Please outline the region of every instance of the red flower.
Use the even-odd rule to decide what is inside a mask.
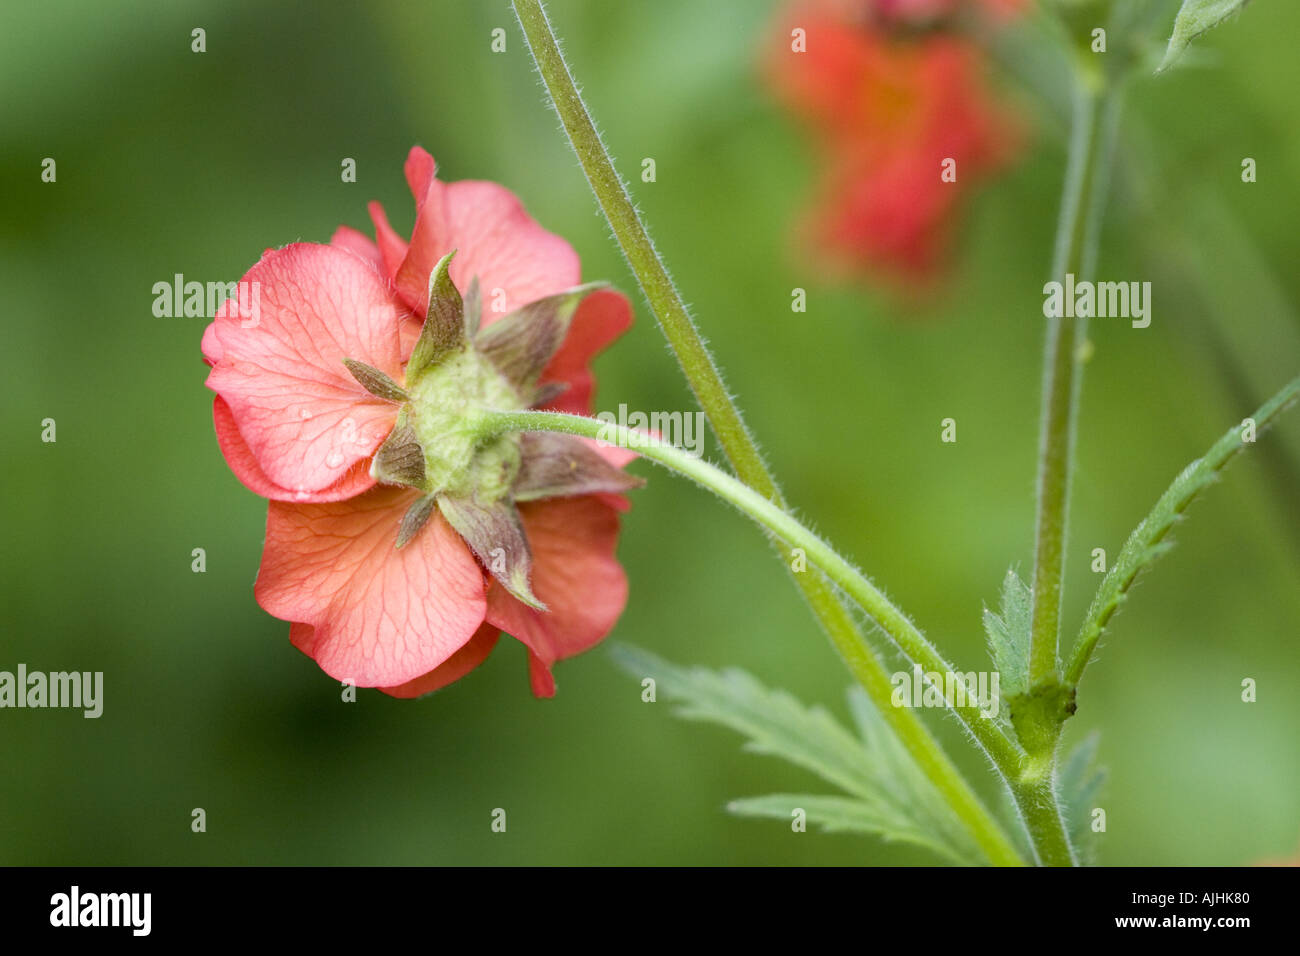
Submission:
[[[809,223],[813,242],[833,264],[852,269],[868,269],[911,280],[930,278],[941,265],[949,229],[962,191],[1004,164],[1015,148],[1016,126],[993,105],[982,81],[982,53],[967,38],[940,28],[962,9],[1003,13],[1015,7],[1014,0],[962,3],[952,0],[801,0],[787,12],[771,70],[776,92],[817,134],[826,160],[818,201]],[[803,53],[793,49],[792,30],[803,29]],[[945,169],[955,172],[956,181],[945,181]]]
[[[504,629],[528,646],[532,690],[541,697],[555,693],[550,666],[595,644],[607,634],[626,603],[626,579],[614,556],[623,492],[639,482],[621,471],[630,454],[559,434],[483,438],[473,431],[476,410],[538,407],[589,413],[594,381],[587,365],[632,321],[629,301],[613,290],[581,286],[577,256],[564,240],[542,229],[505,188],[489,182],[440,183],[432,157],[416,147],[405,165],[418,212],[410,245],[393,232],[378,204],[370,204],[379,243],[343,226],[328,245],[298,243],[266,253],[241,280],[255,289],[256,314],[230,300],[202,337],[218,440],[232,471],[249,489],[271,499],[264,554],[254,593],[267,612],[291,622],[290,639],[333,677],[404,698],[430,692],[465,675],[485,659]]]

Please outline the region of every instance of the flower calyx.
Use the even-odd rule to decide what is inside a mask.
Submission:
[[[410,487],[421,492],[400,523],[395,544],[400,549],[413,541],[436,508],[469,546],[479,561],[513,596],[532,607],[545,610],[530,588],[531,552],[516,503],[561,496],[625,492],[644,483],[607,461],[594,447],[576,436],[551,433],[499,433],[484,427],[484,414],[545,406],[566,388],[563,383],[541,381],[547,366],[563,343],[582,299],[605,284],[585,284],[534,301],[484,326],[478,280],[472,279],[463,297],[449,275],[454,251],[441,258],[430,275],[427,315],[399,385],[380,370],[348,358],[344,363],[355,380],[373,396],[401,406],[394,427],[373,457],[370,474],[381,483]]]

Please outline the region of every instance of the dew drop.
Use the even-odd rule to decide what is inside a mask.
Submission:
[[[326,459],[326,465],[330,468],[337,468],[343,463],[343,457],[341,453],[337,451],[334,451],[329,453]]]

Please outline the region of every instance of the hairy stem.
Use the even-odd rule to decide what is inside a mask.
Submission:
[[[1081,347],[1086,337],[1086,320],[1067,314],[1048,318],[1044,366],[1042,414],[1039,451],[1036,532],[1029,667],[1030,690],[1045,693],[1060,684],[1058,652],[1069,494],[1081,377]],[[1077,81],[1068,167],[1059,217],[1052,279],[1064,283],[1069,275],[1082,282],[1093,272],[1120,96],[1103,76],[1082,74]],[[1040,752],[1030,754],[1026,775],[1010,780],[1012,793],[1023,815],[1041,863],[1072,866],[1075,862],[1052,785],[1061,721],[1038,728]],[[1073,313],[1072,303],[1064,302],[1063,312]]]
[[[603,144],[569,70],[540,0],[514,0],[514,7],[536,65],[591,188],[631,268],[727,458],[742,481],[783,514],[788,508],[779,487],[764,461],[720,375]],[[851,612],[824,577],[814,574],[794,574],[794,581],[847,666],[877,703],[911,754],[963,820],[992,862],[1006,864],[1021,862],[1013,846],[919,718],[907,709],[886,706],[890,688],[888,674],[878,654],[868,645]],[[996,762],[1015,760],[1014,747],[1000,735],[981,742]],[[787,568],[791,568],[791,548],[778,537],[774,540]],[[917,629],[896,609],[888,605],[893,615],[919,636]]]
[[[1047,683],[1059,677],[1057,655],[1069,489],[1080,382],[1078,350],[1086,335],[1086,320],[1067,315],[1048,318],[1044,366],[1042,413],[1038,463],[1036,535],[1030,658],[1030,686]],[[1070,154],[1058,225],[1053,280],[1064,282],[1068,274],[1080,281],[1095,238],[1094,193],[1100,173],[1101,128],[1105,113],[1096,92],[1081,86],[1077,93]]]

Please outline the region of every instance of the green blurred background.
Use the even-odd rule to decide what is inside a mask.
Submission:
[[[0,710],[0,862],[15,864],[919,863],[924,852],[727,816],[729,798],[821,786],[789,766],[745,753],[729,731],[677,720],[599,650],[559,665],[555,700],[531,698],[522,646],[508,639],[471,678],[417,703],[363,691],[354,705],[252,600],[266,505],[235,482],[215,444],[198,345],[206,319],[153,317],[153,284],[179,272],[199,281],[237,279],[267,246],[327,238],[340,221],[370,231],[364,202],[380,198],[400,231],[414,215],[400,165],[415,142],[436,155],[444,178],[498,179],[582,254],[585,276],[635,287],[544,100],[506,2],[220,3],[7,2],[0,14],[0,276],[4,369],[0,669],[103,670],[106,708],[98,721],[74,711]],[[966,670],[985,667],[980,614],[1010,564],[1030,565],[1042,299],[1063,164],[1060,120],[1008,80],[1033,132],[1019,164],[967,204],[947,291],[925,308],[819,277],[792,248],[791,229],[812,192],[817,154],[762,86],[757,65],[774,6],[751,0],[553,0],[551,14],[609,144],[771,461],[803,516],[862,564]],[[1299,106],[1294,48],[1300,5],[1265,0],[1201,46],[1207,64],[1134,87],[1101,274],[1156,282],[1151,328],[1099,321],[1083,400],[1066,618],[1071,634],[1099,578],[1087,569],[1092,547],[1112,554],[1177,471],[1300,369]],[[1178,532],[1179,545],[1138,588],[1083,684],[1069,741],[1096,727],[1109,777],[1100,861],[1115,864],[1234,864],[1294,854],[1300,835],[1300,653],[1300,418],[1291,417],[1234,466]],[[631,600],[612,637],[687,664],[738,666],[842,715],[846,674],[757,531],[698,490],[657,471],[627,517],[620,552],[631,579]],[[689,394],[640,298],[636,327],[600,364],[599,408],[690,409]],[[990,799],[993,783],[949,721],[931,721]],[[940,444],[939,421],[958,418],[958,444]],[[1241,157],[1258,159],[1259,183],[1240,183]],[[1240,703],[1241,678],[1258,680],[1259,702]],[[789,311],[794,286],[808,289],[807,314]],[[341,158],[357,159],[358,183],[340,182]],[[640,159],[656,158],[658,182],[640,182]],[[508,833],[489,831],[494,807],[507,808]],[[57,159],[57,184],[39,182],[45,156]],[[207,30],[207,53],[190,53],[192,28]],[[492,28],[508,31],[507,53],[490,52]],[[207,810],[207,833],[190,832],[193,807]],[[57,419],[57,444],[40,442],[45,417]],[[190,571],[194,547],[207,549],[207,573]],[[1146,163],[1160,196],[1132,177]]]

